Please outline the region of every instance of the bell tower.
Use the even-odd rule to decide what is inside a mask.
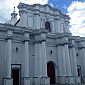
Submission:
[[[17,19],[17,15],[18,15],[15,10],[15,6],[14,9],[13,13],[11,13],[11,19]]]
[[[17,15],[18,15],[15,10],[15,6],[14,9],[14,10],[11,14],[11,19],[5,23],[13,25],[17,22]]]

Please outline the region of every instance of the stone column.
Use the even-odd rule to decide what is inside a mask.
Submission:
[[[24,85],[30,85],[31,83],[29,75],[29,65],[30,67],[29,58],[29,33],[25,33],[24,37],[25,35],[25,42],[24,40],[25,44],[25,50],[24,63]]]
[[[12,85],[13,83],[11,76],[11,63],[12,51],[12,32],[13,31],[9,30],[7,32],[8,37],[7,35],[7,52],[6,63],[5,67],[6,65],[6,78],[4,78],[4,85]]]

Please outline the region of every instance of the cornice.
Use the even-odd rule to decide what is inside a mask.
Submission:
[[[61,39],[60,38],[68,37],[68,39],[71,35],[71,33],[57,33],[57,38]]]
[[[75,41],[78,45],[77,46],[77,48],[81,49],[84,48],[85,48],[85,39],[83,38],[84,39],[81,38]]]
[[[75,36],[69,36],[69,40],[74,40],[74,41],[79,37]]]
[[[68,40],[64,38],[62,39],[57,39],[57,45],[63,45],[68,44]]]
[[[69,38],[71,35],[70,33],[47,33],[46,36],[47,38],[54,39],[61,39],[67,37]]]
[[[33,29],[22,27],[12,25],[8,24],[4,24],[0,23],[0,31],[6,31],[10,30],[15,33],[20,33],[21,34],[27,32],[25,33],[30,33],[34,30]]]
[[[85,37],[80,37],[77,39],[75,39],[75,42],[78,43],[85,42]]]
[[[38,6],[38,7],[42,6],[45,7],[43,6],[47,7],[46,6],[53,10],[60,12],[60,10],[56,8],[53,8],[51,5],[47,4],[42,5],[40,4],[35,4],[31,5],[20,2],[18,6],[19,9],[22,8],[30,9],[29,8],[37,9],[34,7]]]
[[[27,9],[28,10],[35,11],[39,11],[41,14],[43,12],[45,14],[49,14],[54,16],[58,16],[58,14],[61,18],[68,19],[69,21],[70,17],[67,15],[62,13],[59,9],[51,7],[49,4],[41,5],[42,4],[35,4],[31,5],[23,3],[19,3],[18,8],[19,9],[21,10],[19,11],[25,11]],[[50,10],[55,11],[52,13],[49,12],[51,11],[48,12],[44,10],[45,11],[41,11],[40,8],[42,6],[44,7],[42,8],[47,7],[49,7]],[[38,8],[35,7],[38,6]],[[55,12],[55,13],[54,14],[54,12]]]
[[[56,47],[56,43],[51,43],[46,41],[46,46],[51,47]]]
[[[10,30],[14,33],[21,33],[19,34],[29,33],[30,35],[34,35],[45,34],[49,32],[47,30],[42,28],[40,29],[34,29],[23,27],[15,26],[8,24],[1,24],[0,22],[0,31],[3,31],[8,32],[6,31]]]
[[[57,39],[57,37],[56,33],[47,33],[46,36],[47,38],[52,39]]]
[[[40,28],[42,29],[34,29],[31,33],[31,35],[37,35],[49,33],[48,32],[46,29]]]

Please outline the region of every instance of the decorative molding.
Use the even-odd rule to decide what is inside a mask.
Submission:
[[[8,37],[4,40],[8,40],[11,39],[9,40],[13,39],[12,36],[6,36]]]
[[[42,5],[38,4],[30,5],[22,3],[19,3],[18,8],[19,9],[21,10],[19,11],[31,10],[31,11],[35,11],[44,12],[42,13],[47,14],[55,16],[59,15],[61,17],[65,19],[70,19],[69,16],[62,13],[61,12],[61,11],[56,8],[51,7],[49,4]],[[44,11],[40,10],[41,5],[45,10]],[[46,11],[46,7],[50,8],[48,9],[50,10]],[[37,5],[38,8],[36,8]],[[51,10],[53,11],[50,11]]]

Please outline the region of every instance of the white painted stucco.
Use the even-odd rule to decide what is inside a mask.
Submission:
[[[49,77],[47,74],[47,65],[49,62],[53,63],[55,70],[55,83],[65,84],[66,83],[70,83],[68,84],[75,83],[80,83],[81,81],[80,77],[81,78],[82,76],[82,80],[84,83],[85,73],[85,38],[83,37],[72,36],[70,32],[68,27],[69,25],[69,19],[70,19],[68,15],[62,14],[59,10],[54,8],[47,4],[45,5],[36,4],[32,5],[28,5],[23,3],[21,3],[18,5],[20,18],[19,20],[17,20],[17,14],[18,13],[13,12],[13,15],[10,16],[13,18],[11,18],[10,22],[4,24],[0,24],[0,83],[2,83],[2,79],[4,78],[4,85],[12,85],[12,83],[13,83],[11,70],[15,68],[19,68],[21,70],[20,73],[21,74],[20,79],[22,79],[21,81],[21,85],[31,85],[42,85],[40,84],[48,85],[50,84]],[[49,22],[50,27],[46,29],[46,25],[44,24],[47,22]],[[77,68],[79,68],[81,72],[81,74],[82,75],[78,76]],[[15,19],[18,21],[14,21],[12,23],[12,20],[16,20]],[[15,15],[16,17],[13,17]],[[50,28],[50,33],[49,31]]]

